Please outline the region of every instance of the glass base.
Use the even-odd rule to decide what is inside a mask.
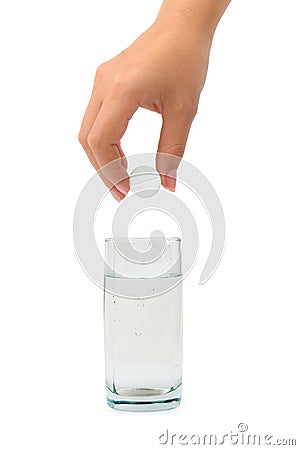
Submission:
[[[181,401],[181,384],[175,388],[170,390],[164,389],[150,389],[146,388],[130,389],[120,389],[117,394],[113,392],[108,388],[106,389],[107,393],[107,402],[110,407],[117,410],[130,411],[135,411],[137,412],[142,411],[146,412],[167,410],[177,408]]]

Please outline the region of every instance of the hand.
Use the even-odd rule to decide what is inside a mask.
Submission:
[[[113,170],[100,175],[116,200],[121,201],[129,191],[129,182],[126,159],[121,146],[121,139],[125,132],[130,119],[139,107],[162,114],[162,127],[158,145],[156,165],[161,177],[162,185],[171,191],[175,191],[177,167],[163,167],[163,159],[158,158],[161,153],[175,155],[181,158],[184,152],[191,124],[197,111],[199,97],[205,81],[207,71],[209,54],[212,36],[206,32],[195,32],[185,23],[176,24],[163,20],[158,20],[128,48],[112,59],[98,67],[90,100],[83,119],[79,135],[79,140],[94,168],[98,170],[113,160],[117,160]]]

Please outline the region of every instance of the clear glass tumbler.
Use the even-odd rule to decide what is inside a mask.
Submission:
[[[135,238],[105,239],[104,317],[106,384],[108,405],[115,409],[135,411],[154,411],[172,409],[179,405],[181,400],[182,366],[182,305],[181,242],[179,238],[158,238]]]

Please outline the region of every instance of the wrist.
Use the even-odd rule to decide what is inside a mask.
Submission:
[[[181,31],[203,38],[204,35],[211,41],[219,21],[231,0],[164,0],[158,15],[156,22],[161,25],[167,27],[175,28]]]

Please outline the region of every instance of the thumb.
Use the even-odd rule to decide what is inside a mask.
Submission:
[[[171,108],[163,113],[163,119],[156,160],[156,167],[161,177],[162,186],[173,192],[175,191],[177,170],[183,156],[185,149],[187,140],[192,122],[195,114],[192,113],[185,108],[181,108],[178,110]]]

